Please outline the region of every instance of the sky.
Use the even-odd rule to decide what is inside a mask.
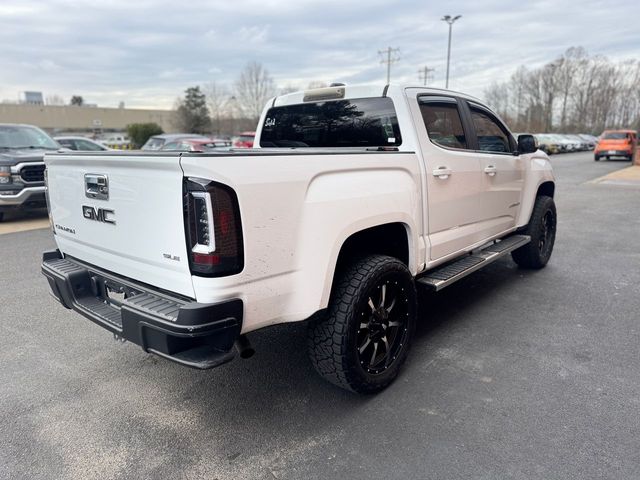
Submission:
[[[386,83],[386,70],[377,51],[390,47],[399,48],[399,59],[392,67],[391,82],[404,84],[420,84],[417,71],[425,66],[435,69],[430,85],[444,88],[448,27],[441,19],[443,15],[462,15],[453,28],[450,76],[450,88],[481,97],[484,89],[494,81],[505,81],[521,64],[533,68],[555,59],[571,46],[583,46],[592,54],[601,54],[617,60],[640,59],[640,11],[636,0],[502,0],[404,1],[264,0],[189,0],[180,2],[159,0],[0,0],[0,100],[17,100],[23,91],[42,91],[45,97],[60,95],[68,102],[72,95],[80,95],[89,103],[116,107],[122,100],[128,108],[171,108],[187,87],[215,83],[231,88],[240,71],[250,61],[261,62],[280,87],[304,88],[311,82]]]

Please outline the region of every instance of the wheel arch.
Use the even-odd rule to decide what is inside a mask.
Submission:
[[[541,196],[548,196],[552,198],[554,198],[555,190],[555,182],[551,181],[547,181],[543,182],[539,185],[536,193],[536,197]]]
[[[537,197],[543,195],[554,198],[556,189],[555,179],[547,156],[545,159],[539,158],[534,158],[526,174],[521,200],[521,208],[515,225],[519,228],[526,226],[529,222],[530,217]]]
[[[362,256],[372,254],[379,254],[391,256],[398,259],[408,266],[410,247],[409,249],[410,228],[407,224],[400,222],[393,222],[379,225],[366,228],[353,233],[343,241],[338,254],[336,262],[336,269],[355,256]]]
[[[325,288],[321,304],[326,306],[337,275],[354,259],[362,256],[379,254],[397,258],[406,265],[412,273],[416,274],[416,249],[412,242],[413,237],[412,228],[409,224],[402,221],[389,222],[374,224],[348,232],[336,246],[336,251],[333,256],[334,261],[329,266],[326,273],[327,277],[325,284],[331,288]]]

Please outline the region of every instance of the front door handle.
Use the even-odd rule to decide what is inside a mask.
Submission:
[[[441,179],[447,179],[452,173],[451,169],[445,166],[439,166],[438,168],[433,170],[433,176],[437,177]]]
[[[497,172],[496,166],[490,165],[486,167],[485,166],[484,171],[485,173],[490,176],[495,176]]]

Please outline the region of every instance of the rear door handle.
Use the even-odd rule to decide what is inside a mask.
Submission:
[[[491,165],[488,166],[484,168],[484,170],[485,173],[490,176],[495,176],[497,172],[497,168],[495,166]]]
[[[438,168],[433,170],[433,176],[437,177],[441,179],[447,179],[452,173],[451,169],[445,166],[439,166]]]

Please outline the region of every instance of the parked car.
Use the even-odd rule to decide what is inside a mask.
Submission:
[[[556,232],[555,181],[548,155],[537,149],[532,135],[513,136],[496,114],[474,97],[440,89],[369,85],[328,87],[280,96],[268,101],[252,152],[237,150],[203,153],[159,152],[152,163],[133,152],[112,153],[50,154],[46,156],[50,199],[57,249],[44,252],[42,270],[56,299],[119,338],[141,346],[147,352],[190,367],[207,369],[253,353],[246,334],[273,325],[308,320],[308,353],[317,373],[336,385],[360,393],[376,393],[392,383],[406,360],[418,320],[417,287],[438,291],[507,254],[522,268],[542,269],[551,258]]]
[[[608,160],[615,157],[623,157],[633,162],[636,154],[638,143],[637,132],[634,130],[607,130],[602,134],[598,143],[594,151],[594,160],[598,161],[602,159]]]
[[[556,154],[560,152],[560,147],[558,142],[552,135],[544,134],[534,134],[535,138],[537,139],[539,148],[543,151],[549,155]]]
[[[549,134],[557,143],[562,153],[572,152],[575,147],[573,143],[567,139],[563,134],[553,134]]]
[[[584,151],[589,149],[587,141],[579,135],[575,134],[567,134],[566,137],[576,145],[576,150],[579,151]]]
[[[256,132],[243,132],[236,136],[232,138],[232,143],[234,148],[252,148],[254,144],[254,140]]]
[[[115,149],[130,149],[132,146],[130,139],[126,135],[117,133],[109,133],[101,136],[99,141],[110,148]]]
[[[181,133],[175,134],[165,134],[155,135],[149,138],[141,148],[141,150],[150,151],[161,150],[165,143],[166,143],[188,138],[191,139],[199,138],[200,139],[208,139],[208,137],[201,135],[197,134]]]
[[[61,148],[59,144],[40,128],[31,125],[15,124],[0,124],[0,222],[8,210],[20,209],[24,210],[44,208],[46,206],[44,177],[45,165],[43,159],[45,152],[56,151]]]
[[[107,151],[111,149],[103,144],[87,138],[79,136],[58,136],[53,138],[63,147],[76,151]]]
[[[164,144],[161,150],[166,151],[198,152],[206,152],[226,150],[231,149],[231,142],[222,140],[193,138],[188,138],[186,139],[176,140]]]
[[[587,150],[594,150],[596,145],[598,141],[597,137],[587,134],[579,134],[579,138],[580,136],[585,142],[587,146]]]

